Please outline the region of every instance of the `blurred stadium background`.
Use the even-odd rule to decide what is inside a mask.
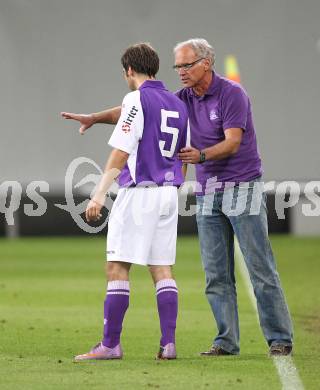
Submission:
[[[100,331],[100,304],[103,278],[101,262],[104,244],[103,236],[96,239],[80,229],[70,215],[54,204],[65,204],[65,177],[68,165],[80,155],[92,160],[102,168],[110,149],[106,144],[113,128],[106,125],[96,125],[83,136],[79,136],[77,123],[60,119],[60,111],[89,113],[119,104],[128,90],[122,76],[120,57],[126,46],[139,41],[149,41],[159,53],[161,62],[159,76],[171,91],[180,88],[178,77],[172,69],[173,61],[172,49],[175,43],[193,37],[204,37],[214,46],[216,53],[216,72],[225,74],[227,57],[232,54],[237,61],[242,83],[251,97],[255,124],[266,182],[297,181],[301,190],[292,186],[294,207],[285,208],[285,219],[278,219],[275,204],[289,199],[289,186],[283,185],[277,194],[272,190],[268,191],[269,232],[282,234],[273,238],[281,276],[295,323],[299,351],[296,361],[306,388],[318,388],[317,369],[319,365],[318,352],[314,346],[320,342],[319,295],[318,287],[320,238],[320,216],[307,217],[302,214],[302,203],[316,207],[302,190],[308,181],[320,181],[320,132],[317,115],[320,101],[320,0],[202,0],[198,1],[96,0],[0,0],[0,102],[1,124],[0,175],[0,330],[0,357],[5,363],[14,362],[3,366],[2,389],[73,388],[87,388],[91,369],[63,368],[74,375],[57,380],[62,371],[53,365],[60,356],[67,361],[80,346],[72,333],[71,320],[65,318],[73,301],[80,307],[73,320],[82,321],[81,313],[84,309],[95,322],[93,330],[87,320],[76,329],[85,333],[80,342],[83,349]],[[280,388],[280,383],[266,361],[260,361],[263,341],[240,280],[239,295],[244,347],[256,355],[245,354],[244,360],[209,364],[215,374],[212,378],[185,344],[180,348],[189,361],[175,388],[209,388],[212,383],[218,388],[232,387],[247,388]],[[196,238],[179,238],[177,276],[182,286],[182,316],[191,323],[188,329],[181,323],[181,342],[194,336],[199,326],[201,330],[190,343],[196,350],[206,345],[213,333],[211,328],[200,326],[213,321],[202,293],[203,281]],[[124,388],[158,387],[159,372],[149,382],[143,379],[144,361],[150,356],[143,351],[139,368],[139,377],[135,377],[136,366],[126,366],[128,381],[124,378],[120,366],[112,366]],[[47,202],[47,210],[43,216],[27,216],[24,207],[36,209],[37,200],[26,193],[29,184],[36,181],[46,181],[49,186],[36,189]],[[19,359],[22,344],[23,358],[39,343],[46,343],[48,330],[54,332],[48,359],[44,347],[39,349],[42,359],[26,364]],[[14,204],[13,181],[22,184],[21,202],[14,213],[14,224],[7,224],[4,209]],[[179,217],[179,235],[196,234],[195,217]],[[76,202],[86,200],[93,185],[85,184],[72,189]],[[91,166],[82,166],[75,178],[74,185],[90,173],[99,173]],[[137,307],[135,321],[149,303],[150,288]],[[54,296],[49,297],[47,311],[42,308],[47,304],[40,296],[47,286],[51,286]],[[23,341],[23,323],[31,331],[37,329],[37,336]],[[51,371],[47,388],[41,382],[41,373]],[[64,236],[65,240],[36,237],[27,240],[22,236]],[[29,307],[36,318],[41,317],[40,325],[30,317],[25,307]],[[159,326],[150,322],[150,339]],[[136,285],[142,286],[139,281],[144,271],[137,270]],[[18,379],[16,385],[6,376],[9,372]],[[82,244],[70,235],[84,235]],[[191,313],[189,303],[196,303],[198,309]],[[132,348],[129,352],[129,360],[137,358]],[[168,378],[174,382],[176,374],[170,370]],[[83,293],[76,296],[79,286],[86,286]],[[56,306],[59,299],[62,306],[51,311],[49,306]],[[187,203],[193,205],[194,198],[189,194]],[[63,329],[64,337],[58,337],[57,329]],[[181,261],[189,256],[185,270]],[[248,340],[245,335],[247,331],[255,334]],[[73,279],[73,267],[77,268],[75,283]],[[85,261],[93,254],[91,266]],[[194,382],[187,378],[192,371]],[[187,177],[194,178],[192,168]],[[148,362],[146,370],[154,370]],[[98,381],[92,388],[100,388]],[[93,297],[90,288],[96,289]],[[99,365],[99,375],[104,375]]]

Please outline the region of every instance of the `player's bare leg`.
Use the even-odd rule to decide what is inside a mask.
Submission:
[[[106,273],[108,281],[107,293],[104,305],[104,325],[103,340],[94,347],[86,354],[76,356],[74,361],[99,360],[121,359],[123,354],[120,342],[120,338],[124,316],[129,305],[129,295],[130,291],[129,284],[129,272],[131,265],[130,263],[112,261],[106,264]]]
[[[162,336],[160,342],[160,349],[156,359],[176,359],[175,336],[176,322],[177,318],[178,304],[178,292],[175,280],[173,278],[171,266],[148,266],[156,288],[157,300],[161,331]]]

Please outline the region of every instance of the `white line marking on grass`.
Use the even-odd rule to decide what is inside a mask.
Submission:
[[[304,388],[301,380],[299,376],[298,371],[293,361],[291,356],[284,356],[282,357],[273,357],[273,361],[277,369],[282,385],[282,390],[303,390]]]
[[[281,357],[274,357],[272,358],[277,370],[282,386],[282,390],[304,390],[304,387],[298,373],[291,356],[285,356]],[[252,286],[247,268],[241,251],[237,240],[235,240],[235,255],[237,262],[239,266],[240,272],[246,286],[249,297],[253,307],[254,307],[258,323],[259,325],[259,320],[257,307],[256,300]]]

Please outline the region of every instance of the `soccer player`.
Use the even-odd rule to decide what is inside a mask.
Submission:
[[[104,326],[103,339],[87,353],[75,357],[75,361],[121,359],[123,354],[120,342],[123,320],[128,307],[130,290],[129,273],[132,263],[148,266],[155,285],[161,332],[160,348],[157,358],[162,359],[176,359],[175,333],[178,304],[178,292],[171,268],[175,261],[178,209],[177,187],[183,183],[182,163],[177,158],[178,151],[187,144],[187,111],[183,102],[167,90],[162,82],[154,79],[159,67],[159,57],[149,44],[143,43],[128,47],[121,59],[124,76],[132,92],[128,93],[123,100],[120,118],[109,141],[113,149],[107,162],[103,177],[98,186],[95,194],[87,206],[86,217],[88,221],[99,220],[102,206],[108,189],[116,176],[120,187],[110,215],[107,239],[107,293],[104,305]]]

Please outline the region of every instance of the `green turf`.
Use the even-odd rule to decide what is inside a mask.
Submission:
[[[209,346],[215,333],[214,321],[203,292],[204,278],[200,262],[197,238],[179,238],[175,273],[180,293],[180,309],[177,330],[177,344],[179,360],[158,362],[153,359],[159,342],[159,328],[153,287],[146,268],[136,266],[132,270],[130,307],[126,315],[122,340],[125,356],[122,361],[97,362],[76,364],[72,362],[72,355],[85,352],[100,339],[103,324],[102,313],[105,290],[103,257],[105,245],[104,239],[93,237],[81,238],[0,240],[0,390],[15,389],[153,389],[280,389],[281,385],[272,361],[267,355],[267,348],[257,323],[255,314],[242,281],[238,275],[238,289],[241,335],[241,353],[239,357],[206,358],[198,356],[198,352]],[[320,238],[299,239],[291,237],[275,236],[272,241],[282,282],[293,317],[295,328],[295,351],[294,360],[306,389],[318,389],[320,330],[320,297],[318,284],[320,265]]]

